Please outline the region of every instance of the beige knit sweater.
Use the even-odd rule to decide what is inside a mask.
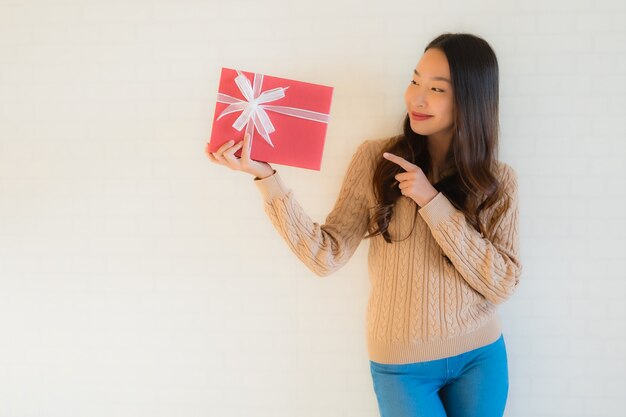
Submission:
[[[498,162],[498,174],[510,203],[507,210],[504,199],[481,213],[480,218],[494,231],[484,237],[467,223],[462,212],[458,211],[441,192],[421,209],[410,198],[402,196],[397,202],[389,228],[392,238],[403,238],[413,231],[408,239],[387,244],[380,235],[369,239],[368,268],[371,287],[366,316],[368,349],[370,360],[387,364],[403,364],[437,359],[457,355],[496,341],[501,333],[501,323],[497,314],[497,305],[507,300],[516,289],[522,269],[518,254],[518,222],[517,177],[515,171],[505,163]],[[368,230],[370,208],[376,204],[372,187],[372,177],[376,163],[389,139],[365,141],[357,150],[351,161],[336,203],[323,225],[313,222],[296,200],[292,191],[285,186],[278,173],[255,182],[264,197],[266,213],[294,253],[316,274],[324,276],[336,271],[348,261]]]

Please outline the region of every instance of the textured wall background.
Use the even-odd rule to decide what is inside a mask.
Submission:
[[[378,416],[365,347],[364,318],[369,285],[366,270],[367,241],[363,243],[348,265],[330,278],[318,279],[292,255],[269,223],[251,178],[210,164],[203,151],[211,126],[220,67],[225,66],[335,86],[332,115],[321,173],[276,166],[313,219],[322,222],[332,205],[351,154],[362,140],[396,134],[403,118],[403,92],[425,45],[441,31],[468,31],[487,38],[499,56],[501,75],[501,159],[513,165],[520,178],[523,277],[517,294],[501,308],[509,356],[511,384],[507,417],[625,416],[626,337],[622,329],[626,318],[625,227],[626,5],[620,0],[437,1],[210,1],[0,0],[0,409],[1,417],[148,416]]]

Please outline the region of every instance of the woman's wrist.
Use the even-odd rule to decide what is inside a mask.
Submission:
[[[256,175],[254,179],[255,181],[264,179],[269,177],[276,173],[276,170],[272,169],[271,168],[271,172],[265,173],[260,173]]]

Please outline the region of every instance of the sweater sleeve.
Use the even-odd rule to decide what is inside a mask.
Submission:
[[[338,197],[333,208],[322,225],[313,221],[304,211],[294,196],[293,192],[283,182],[278,173],[262,179],[256,179],[255,183],[263,196],[265,211],[276,229],[291,249],[306,266],[319,276],[326,276],[343,266],[354,253],[366,233],[369,222],[368,191],[371,186],[373,157],[368,147],[369,141],[365,141],[354,154],[346,172]]]
[[[486,299],[494,304],[503,303],[512,295],[518,283],[523,268],[518,257],[519,241],[519,220],[517,175],[512,168],[504,164],[503,184],[505,193],[503,198],[492,207],[493,214],[491,220],[490,236],[485,237],[467,222],[464,214],[455,208],[441,192],[418,211],[429,226],[436,241],[466,282]]]

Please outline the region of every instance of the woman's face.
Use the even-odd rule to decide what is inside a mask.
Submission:
[[[444,53],[440,49],[431,48],[424,53],[413,73],[412,79],[404,94],[411,127],[414,132],[427,136],[439,136],[443,134],[451,133],[454,125],[454,98],[448,62]]]

